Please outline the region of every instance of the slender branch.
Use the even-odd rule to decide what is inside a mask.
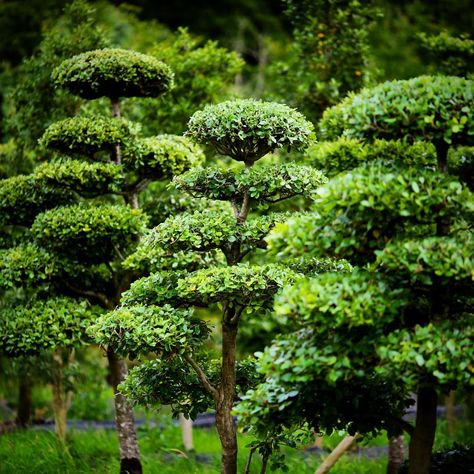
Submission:
[[[250,468],[253,455],[257,447],[255,446],[250,448],[249,453],[243,474],[249,474],[250,472]]]
[[[136,193],[140,193],[145,190],[148,185],[152,182],[152,180],[147,178],[145,178],[143,179],[134,185],[134,190]]]
[[[66,281],[64,281],[65,286],[72,291],[78,295],[90,298],[94,298],[102,302],[105,308],[112,309],[114,306],[107,296],[103,293],[89,290],[84,290],[76,287]]]
[[[120,102],[118,98],[116,99],[112,99],[112,114],[114,118],[118,118],[121,116],[120,107]],[[122,162],[121,157],[122,157],[120,144],[116,144],[114,148],[114,155],[113,157],[117,165],[121,165]]]
[[[231,205],[234,213],[235,218],[238,219],[239,215],[239,212],[236,201],[231,201]]]
[[[121,261],[125,260],[125,258],[121,252],[120,251],[118,247],[115,242],[112,242],[112,243],[114,250]]]
[[[214,399],[216,399],[218,395],[217,389],[211,384],[207,378],[206,374],[204,372],[201,368],[188,353],[184,353],[184,358],[195,371],[203,386]]]
[[[250,195],[248,191],[244,193],[243,199],[242,206],[239,213],[238,212],[237,221],[240,224],[244,223],[248,215],[250,208]]]

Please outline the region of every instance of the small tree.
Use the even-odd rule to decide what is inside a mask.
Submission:
[[[258,427],[262,417],[277,427],[303,419],[318,427],[329,428],[349,426],[350,432],[368,432],[385,428],[392,432],[404,428],[411,436],[409,451],[410,473],[424,474],[429,472],[431,452],[436,428],[437,393],[469,385],[470,374],[467,368],[473,354],[470,339],[472,332],[472,233],[468,224],[472,218],[473,194],[454,177],[447,175],[449,144],[473,144],[470,132],[474,118],[469,104],[473,93],[473,82],[461,78],[436,76],[387,83],[350,97],[325,113],[320,128],[326,138],[400,139],[410,143],[428,139],[436,150],[436,161],[428,166],[425,160],[402,167],[375,162],[334,178],[322,189],[315,205],[318,214],[293,220],[278,228],[270,242],[275,251],[293,255],[319,256],[329,254],[346,258],[357,267],[351,274],[327,274],[315,279],[303,281],[286,290],[277,303],[277,313],[297,318],[299,331],[276,342],[261,359],[261,369],[267,376],[266,382],[248,395],[248,401],[240,407],[240,412]],[[400,419],[412,389],[418,391],[416,426],[407,425]],[[331,408],[324,403],[331,399]]]
[[[120,118],[90,117],[78,116],[55,123],[48,128],[41,139],[41,145],[73,157],[38,166],[32,175],[13,178],[2,182],[5,209],[14,216],[11,223],[31,226],[28,234],[30,243],[7,251],[2,267],[2,274],[5,284],[14,285],[18,283],[44,291],[84,298],[106,310],[112,310],[119,302],[120,296],[137,274],[137,270],[125,267],[124,260],[135,248],[141,235],[146,232],[147,216],[138,209],[139,196],[151,182],[169,179],[203,160],[203,153],[198,147],[182,137],[165,136],[142,139],[137,135],[135,126]],[[172,75],[167,66],[153,58],[130,51],[108,49],[85,53],[69,60],[55,70],[54,76],[57,82],[84,97],[95,98],[110,95],[114,116],[120,116],[119,97],[134,95],[147,96],[164,92],[172,84]],[[109,349],[108,354],[110,377],[114,390],[122,472],[142,472],[131,407],[116,389],[127,373],[126,362]],[[20,189],[10,180],[26,182]],[[65,314],[57,311],[59,327]],[[82,156],[92,159],[92,163],[76,159]],[[126,205],[116,202],[124,198]],[[61,338],[55,342],[61,348]]]
[[[211,168],[187,172],[176,180],[177,187],[198,198],[204,197],[229,202],[231,206],[217,211],[207,210],[170,218],[156,228],[149,239],[149,246],[157,246],[170,253],[182,250],[197,252],[219,251],[225,258],[225,264],[193,272],[161,272],[136,282],[124,295],[121,308],[102,317],[92,330],[100,343],[114,348],[118,353],[132,355],[153,352],[159,356],[158,360],[141,365],[131,373],[123,387],[128,396],[142,403],[171,404],[176,413],[181,412],[194,418],[198,413],[212,407],[216,410],[216,424],[222,447],[222,473],[237,473],[237,442],[232,410],[238,392],[248,387],[254,382],[252,361],[237,362],[237,337],[240,318],[247,314],[260,314],[272,304],[273,296],[284,284],[295,279],[298,275],[290,269],[275,264],[253,265],[242,261],[255,250],[265,246],[262,240],[282,215],[274,214],[250,218],[250,212],[259,204],[270,204],[299,195],[309,194],[324,181],[321,173],[310,168],[291,164],[254,166],[256,162],[272,151],[282,147],[303,148],[311,132],[311,125],[297,112],[283,105],[249,100],[235,100],[208,107],[194,115],[189,122],[188,135],[199,142],[210,145],[219,153],[244,164],[245,169],[229,170]],[[221,309],[221,356],[214,360],[202,350],[209,333],[208,325],[193,313],[192,307],[207,308],[217,304]]]

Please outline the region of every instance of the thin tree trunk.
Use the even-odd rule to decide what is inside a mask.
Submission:
[[[182,438],[184,449],[188,452],[194,451],[193,436],[193,424],[191,419],[185,418],[183,414],[179,414],[179,418],[181,429]]]
[[[18,402],[18,408],[17,412],[16,421],[17,425],[24,427],[28,426],[31,422],[32,404],[32,383],[31,378],[26,372],[22,371],[19,375]]]
[[[60,442],[64,445],[66,440],[67,426],[67,399],[65,391],[64,377],[65,357],[64,349],[59,348],[54,351],[53,356],[52,384],[54,417],[55,421],[55,432]]]
[[[435,436],[437,419],[437,392],[432,387],[426,386],[420,386],[417,397],[417,409],[415,429],[410,441],[409,448],[409,474],[429,474],[431,463],[431,455]]]
[[[113,100],[112,101],[112,114],[114,118],[120,118],[121,116],[120,106],[120,102],[118,98]],[[116,164],[120,165],[122,162],[122,157],[121,148],[119,144],[116,144],[114,148],[113,158],[116,163]]]
[[[314,474],[324,474],[328,472],[340,458],[351,446],[354,442],[360,435],[357,434],[353,436],[346,436],[336,447],[325,459],[322,464],[318,468]]]
[[[218,391],[216,406],[216,426],[222,446],[221,469],[221,474],[236,474],[237,470],[237,444],[236,427],[233,420],[232,411],[235,394],[236,372],[235,366],[236,362],[236,348],[237,328],[236,324],[231,323],[224,321],[222,328],[223,333],[222,348],[222,358],[221,381]],[[230,316],[225,314],[224,318]]]
[[[446,414],[447,430],[449,437],[453,438],[454,434],[455,412],[454,408],[455,406],[455,391],[450,391],[446,398],[445,403]]]
[[[116,428],[119,440],[120,458],[120,474],[142,474],[142,469],[139,451],[135,429],[133,411],[131,406],[123,395],[119,392],[117,387],[125,378],[127,374],[127,366],[125,360],[118,357],[110,350],[107,353],[109,364],[109,370],[111,382],[114,392],[115,412]]]
[[[267,453],[263,456],[262,463],[262,465],[261,469],[260,474],[265,474],[267,469],[269,456],[271,454]]]
[[[403,463],[405,455],[404,450],[404,438],[402,434],[398,436],[393,436],[389,438],[388,451],[388,462],[387,467],[386,474],[397,474],[400,468]]]

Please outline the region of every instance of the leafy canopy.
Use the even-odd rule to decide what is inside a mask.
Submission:
[[[71,204],[77,200],[73,192],[67,188],[54,186],[46,183],[44,179],[35,175],[20,175],[0,180],[0,223],[4,225],[19,225],[28,226],[32,224],[37,214],[54,207],[67,204]]]
[[[152,56],[123,49],[105,48],[97,50],[85,52],[66,60],[54,69],[52,78],[57,85],[67,89],[72,93],[87,99],[93,99],[104,97],[115,99],[122,97],[152,97],[157,96],[165,92],[173,86],[173,74],[168,66]]]
[[[134,358],[138,355],[153,352],[158,354],[162,357],[181,354],[188,350],[201,344],[209,336],[209,329],[204,321],[194,316],[191,309],[176,309],[169,305],[158,306],[138,306],[121,307],[105,315],[89,328],[89,334],[100,344],[106,347],[111,346],[117,354]]]
[[[137,126],[123,119],[111,118],[98,116],[90,117],[76,116],[55,122],[47,128],[40,140],[40,144],[44,147],[60,152],[68,154],[77,154],[85,156],[88,158],[93,158],[95,153],[102,151],[111,153],[118,144],[126,149],[131,147],[136,143]]]
[[[202,169],[194,169],[174,178],[173,182],[178,189],[185,191],[198,198],[205,197],[218,200],[242,202],[244,195],[248,193],[252,201],[272,203],[299,195],[310,195],[326,180],[322,173],[312,167],[290,163],[288,164],[266,165],[256,166],[237,171],[210,167]]]
[[[125,153],[123,162],[126,168],[137,172],[142,176],[154,180],[158,180],[169,179],[203,163],[205,159],[202,149],[188,138],[176,135],[170,135],[166,134],[147,138],[138,139],[134,147],[130,151]]]
[[[150,247],[161,247],[168,252],[179,250],[208,251],[219,248],[226,254],[230,252],[234,244],[238,243],[248,249],[267,246],[263,240],[277,222],[283,222],[288,216],[284,213],[274,213],[269,215],[252,218],[242,224],[237,223],[234,215],[227,211],[221,210],[205,210],[192,213],[184,213],[167,219],[161,224],[152,230],[147,237],[147,242]]]
[[[128,206],[104,204],[83,203],[77,205],[61,207],[47,211],[37,216],[31,228],[32,235],[40,245],[47,249],[72,258],[78,258],[82,261],[93,263],[106,262],[112,259],[120,258],[120,255],[125,255],[136,245],[138,238],[146,229],[146,216],[139,210],[132,209]]]
[[[474,96],[474,81],[452,76],[421,76],[407,80],[399,80],[386,82],[373,88],[363,90],[357,94],[351,94],[339,104],[325,111],[319,127],[322,138],[331,140],[343,135],[349,138],[384,139],[399,139],[410,142],[420,140],[468,145],[474,144],[474,114],[472,103]]]
[[[305,119],[303,115],[287,106],[282,104],[251,99],[229,100],[216,105],[209,105],[194,114],[189,121],[187,135],[200,143],[212,145],[220,154],[228,156],[236,160],[251,164],[276,149],[284,147],[296,149],[302,149],[306,147],[308,139],[313,129],[312,124]]]
[[[469,220],[472,216],[474,201],[472,193],[453,178],[437,172],[425,171],[414,168],[407,169],[402,175],[378,164],[372,166],[359,168],[351,172],[337,176],[319,190],[319,195],[314,204],[315,213],[293,218],[289,222],[277,225],[269,240],[271,251],[297,257],[304,254],[308,257],[312,256],[331,255],[346,258],[353,263],[364,264],[375,259],[374,251],[384,248],[389,239],[402,234],[409,236],[415,233],[429,233],[439,218],[459,218],[463,216]]]
[[[53,297],[46,300],[36,300],[31,303],[14,307],[8,307],[0,309],[0,352],[11,357],[36,354],[44,350],[52,350],[58,347],[77,347],[89,339],[85,332],[91,321],[98,316],[87,302],[65,297]]]

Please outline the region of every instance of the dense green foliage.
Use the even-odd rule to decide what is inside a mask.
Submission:
[[[124,184],[124,178],[120,166],[113,163],[92,163],[79,160],[65,159],[55,161],[46,163],[36,167],[33,177],[46,185],[52,186],[55,190],[63,188],[72,190],[84,197],[92,197],[105,194],[119,192],[122,188]]]
[[[424,51],[432,62],[436,63],[437,70],[447,75],[466,76],[474,71],[473,63],[474,57],[474,41],[467,36],[455,37],[444,31],[436,35],[429,35],[421,32],[418,36],[421,42],[421,46]]]
[[[368,83],[369,76],[368,68],[369,50],[369,30],[377,13],[372,1],[363,2],[351,0],[338,1],[330,0],[285,0],[286,14],[293,27],[294,42],[292,44],[288,61],[279,67],[277,83],[283,97],[290,99],[293,104],[298,106],[309,118],[316,122],[326,107],[335,104],[350,91],[357,91]]]
[[[220,154],[229,156],[236,160],[251,164],[276,149],[284,147],[297,150],[306,147],[307,141],[312,131],[312,125],[297,111],[281,104],[244,99],[224,102],[220,104],[207,106],[201,111],[196,112],[189,121],[187,134],[198,142],[212,145]]]
[[[204,169],[195,169],[176,177],[174,183],[178,189],[185,191],[196,197],[207,197],[211,199],[238,202],[242,202],[244,195],[248,194],[252,201],[259,203],[273,203],[299,195],[308,195],[326,180],[321,172],[311,167],[290,163],[278,165],[262,165],[248,169],[236,171],[209,167]]]
[[[474,95],[474,82],[454,76],[421,76],[410,80],[386,82],[370,89],[366,89],[357,94],[351,94],[338,105],[327,110],[324,114],[319,127],[322,136],[326,139],[333,139],[343,135],[349,138],[384,139],[402,139],[409,142],[418,140],[436,142],[442,141],[454,144],[472,145],[474,113],[471,105]],[[398,119],[402,115],[404,120]]]
[[[9,356],[14,356],[35,354],[43,350],[53,350],[59,347],[76,347],[84,343],[87,339],[86,330],[91,321],[96,315],[92,308],[85,301],[81,302],[75,298],[50,298],[44,301],[40,300],[34,301],[26,305],[14,308],[5,308],[0,311],[0,352]]]
[[[203,163],[205,157],[201,148],[197,145],[185,137],[174,135],[160,135],[155,137],[139,139],[134,147],[129,153],[125,152],[124,163],[126,167],[138,172],[142,176],[152,180],[159,180],[170,179],[174,176],[179,175],[191,168],[199,165]]]
[[[136,243],[138,236],[146,229],[146,218],[139,210],[131,209],[127,206],[102,204],[98,205],[88,204],[73,205],[50,210],[38,215],[32,226],[31,231],[37,241],[46,248],[62,255],[92,263],[106,262],[123,254],[127,254]]]
[[[95,99],[101,97],[107,97],[115,99],[122,97],[145,97],[156,96],[166,91],[173,86],[173,74],[168,66],[151,56],[132,51],[121,49],[104,48],[104,49],[85,52],[64,61],[53,72],[52,79],[59,86],[67,89],[72,93],[87,99]]]
[[[206,251],[214,249],[220,249],[226,254],[230,253],[232,245],[238,243],[247,251],[257,247],[265,247],[264,238],[276,223],[284,221],[287,215],[276,213],[265,216],[256,217],[242,224],[236,223],[235,217],[231,213],[219,210],[197,211],[191,214],[184,214],[169,218],[155,228],[149,239],[151,246],[165,246],[170,253],[179,250]]]
[[[95,153],[101,151],[112,152],[117,145],[125,147],[131,147],[135,143],[137,130],[135,126],[126,120],[120,119],[113,119],[99,116],[91,117],[86,117],[77,116],[56,122],[48,127],[40,140],[40,144],[46,148],[50,148],[56,151],[68,154],[80,154],[93,159]]]
[[[193,316],[191,310],[181,310],[177,311],[171,306],[165,305],[160,307],[148,306],[141,306],[121,307],[101,318],[98,323],[90,327],[89,332],[95,339],[100,339],[104,346],[113,346],[116,353],[133,358],[140,354],[146,354],[150,352],[154,352],[162,356],[167,356],[181,354],[187,350],[200,344],[208,337],[209,331],[205,323],[201,320]]]
[[[386,166],[397,166],[424,165],[429,168],[434,168],[436,164],[436,151],[432,144],[425,142],[415,142],[411,145],[398,140],[376,140],[368,146],[362,140],[354,138],[347,138],[343,136],[333,141],[319,142],[309,147],[306,153],[306,159],[316,168],[324,170],[325,174],[331,177],[341,172],[347,171],[369,162],[380,161]]]
[[[53,207],[71,203],[75,201],[75,197],[73,193],[66,188],[57,188],[47,184],[44,180],[33,175],[18,175],[4,180],[0,180],[0,221],[2,225],[11,225],[13,224],[27,226],[31,225],[38,213]]]
[[[473,194],[456,180],[437,172],[409,168],[402,174],[386,169],[381,163],[370,167],[364,167],[336,177],[320,189],[314,207],[318,214],[310,214],[294,218],[288,222],[277,226],[269,242],[275,252],[283,251],[295,256],[303,254],[307,256],[335,255],[346,258],[354,263],[361,264],[375,259],[374,251],[382,248],[392,239],[397,236],[429,235],[438,219],[443,217],[449,219],[465,217],[468,221],[472,218],[473,202]]]

